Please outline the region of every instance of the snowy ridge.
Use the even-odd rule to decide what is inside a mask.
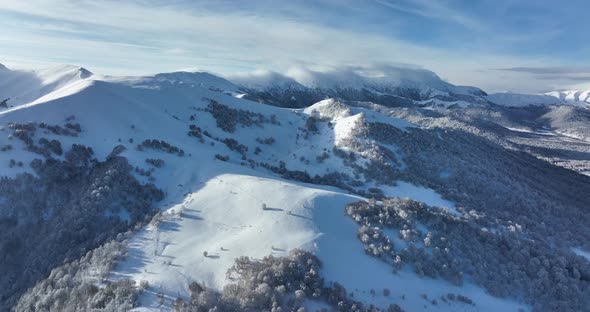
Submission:
[[[84,68],[70,65],[60,65],[38,70],[30,71],[10,70],[3,66],[0,69],[0,94],[1,100],[8,99],[8,105],[16,106],[32,102],[42,97],[61,90],[79,82],[93,77],[93,73]]]
[[[238,86],[222,78],[206,72],[195,72],[185,71],[157,74],[153,76],[131,77],[98,76],[84,68],[71,65],[60,65],[38,70],[31,71],[11,70],[3,66],[0,70],[0,94],[1,100],[8,99],[7,104],[15,107],[20,105],[45,102],[75,93],[96,81],[103,82],[122,83],[139,86],[146,88],[150,87],[159,88],[164,85],[185,85],[189,87],[200,87],[235,95],[240,94]]]
[[[335,97],[353,100],[362,100],[368,97],[391,96],[420,101],[431,99],[440,99],[449,101],[466,98],[474,102],[480,101],[485,92],[475,87],[456,86],[444,81],[433,72],[422,69],[402,67],[385,67],[381,68],[347,68],[324,71],[315,71],[303,68],[292,68],[284,74],[266,71],[259,71],[252,74],[233,75],[227,76],[229,80],[241,86],[252,93],[262,92],[271,93],[275,96],[282,97],[286,100],[296,101],[298,96],[306,96],[316,100],[328,97]],[[307,105],[313,104],[309,100]]]
[[[590,103],[590,90],[583,91],[577,90],[568,90],[566,91],[555,91],[547,93],[546,94],[546,95],[554,97],[568,103],[572,103],[581,102]]]
[[[183,84],[187,84],[221,91],[230,92],[237,92],[240,88],[225,79],[206,72],[198,72],[180,71],[182,72],[163,73],[154,75],[154,80],[159,82],[164,81],[168,81],[172,83]]]

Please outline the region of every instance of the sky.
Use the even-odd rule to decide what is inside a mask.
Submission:
[[[119,75],[140,75],[194,68],[224,75],[262,70],[284,72],[297,68],[327,71],[345,67],[411,66],[432,70],[445,80],[455,84],[477,86],[488,92],[513,92],[534,93],[566,89],[590,89],[590,40],[587,33],[590,28],[590,0],[551,1],[547,0],[342,0],[252,0],[248,1],[210,0],[196,1],[166,0],[89,1],[83,0],[0,0],[0,63],[12,68],[33,68],[64,63],[82,66],[96,73]]]

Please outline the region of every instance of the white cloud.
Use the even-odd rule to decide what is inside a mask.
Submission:
[[[241,72],[262,68],[285,72],[294,64],[316,70],[332,69],[347,66],[372,66],[376,64],[417,64],[434,71],[452,83],[476,85],[487,90],[506,90],[507,86],[519,91],[540,91],[538,83],[523,81],[519,73],[499,73],[488,68],[533,67],[546,63],[543,59],[527,59],[483,53],[475,54],[415,44],[393,37],[336,28],[278,16],[248,14],[235,11],[210,10],[207,6],[184,8],[109,1],[90,1],[40,0],[26,1],[0,0],[0,11],[8,12],[0,23],[0,53],[2,61],[19,65],[33,62],[60,63],[67,62],[89,67],[93,71],[111,74],[142,74],[173,70],[178,68],[197,67],[220,73]],[[481,27],[477,21],[459,14],[447,7],[427,1],[420,1],[419,14],[439,16],[446,12],[454,22],[471,27]]]

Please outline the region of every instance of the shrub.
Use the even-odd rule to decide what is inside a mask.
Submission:
[[[261,127],[265,123],[279,124],[275,117],[269,118],[261,114],[239,109],[230,108],[213,100],[210,100],[207,110],[215,118],[217,127],[226,132],[232,133],[236,130],[236,126],[239,125],[246,127],[256,126]]]
[[[164,160],[160,159],[157,159],[149,158],[145,160],[146,163],[152,166],[157,168],[161,168],[165,163]]]
[[[163,140],[152,139],[148,139],[143,141],[140,145],[137,146],[138,150],[142,150],[146,148],[155,150],[159,150],[170,154],[176,154],[181,157],[184,156],[184,151],[181,149],[175,146],[170,144]]]
[[[362,304],[349,299],[344,288],[336,283],[329,287],[324,286],[324,282],[319,274],[321,263],[313,254],[300,250],[293,250],[285,257],[268,256],[256,262],[247,257],[238,257],[227,273],[228,278],[234,282],[225,286],[222,293],[207,288],[193,281],[188,287],[191,293],[189,302],[176,305],[180,311],[300,311],[306,298],[322,301],[342,311],[376,311],[371,308],[364,308]]]
[[[2,145],[4,146],[0,147],[0,151],[8,151],[13,149],[12,145],[8,144],[6,145]]]
[[[215,158],[222,161],[227,161],[229,160],[229,156],[225,155],[226,156],[218,154],[217,154],[216,153]]]
[[[274,137],[269,137],[267,138],[256,138],[256,141],[261,144],[267,145],[271,145],[275,143],[275,141]]]

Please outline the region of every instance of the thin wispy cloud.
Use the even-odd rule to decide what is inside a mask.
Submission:
[[[258,0],[246,3],[239,1],[104,1],[36,0],[26,1],[4,0],[0,2],[0,62],[16,66],[35,66],[54,63],[72,63],[88,67],[94,71],[110,74],[145,74],[195,67],[224,74],[262,69],[286,71],[296,65],[318,71],[350,66],[373,67],[377,64],[410,64],[432,70],[452,83],[477,85],[489,91],[503,90],[537,92],[556,87],[563,88],[572,85],[572,81],[539,78],[535,72],[520,70],[494,70],[489,68],[513,68],[576,67],[584,63],[583,57],[575,54],[590,48],[581,40],[573,51],[547,48],[541,39],[554,40],[562,36],[564,26],[551,21],[535,24],[549,36],[543,36],[515,26],[534,22],[530,16],[509,16],[514,8],[514,1],[492,5],[484,1],[468,6],[462,1],[407,1],[379,0],[368,2],[326,0],[286,2]]]
[[[404,13],[414,14],[422,17],[436,19],[456,24],[471,29],[476,29],[481,30],[487,28],[480,21],[462,13],[461,11],[453,9],[453,8],[443,1],[416,0],[408,1],[376,0],[377,3],[394,10]]]
[[[530,73],[535,74],[590,74],[590,66],[577,66],[575,67],[520,67],[504,68],[499,70],[509,71]]]
[[[543,84],[546,82],[550,83],[554,86],[546,89],[547,90],[558,89],[575,89],[579,87],[581,89],[587,89],[586,85],[590,82],[590,66],[550,66],[548,67],[522,67],[502,68],[496,70],[507,72],[511,72],[527,76],[529,81],[537,81]]]

